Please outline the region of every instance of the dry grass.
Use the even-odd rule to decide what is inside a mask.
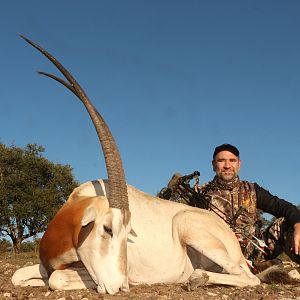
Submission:
[[[271,300],[276,299],[300,299],[300,282],[292,285],[270,284],[269,285],[263,284],[256,287],[238,288],[222,286],[207,286],[198,288],[196,291],[188,292],[184,285],[178,284],[168,285],[164,285],[140,286],[132,287],[129,293],[120,293],[114,296],[108,295],[99,295],[95,290],[65,291],[51,291],[46,287],[14,287],[11,282],[10,279],[15,270],[23,266],[31,265],[38,262],[38,258],[36,254],[32,253],[24,253],[16,255],[9,253],[1,254],[0,265],[0,299],[17,299],[21,300],[30,299],[62,299],[71,300],[87,299],[91,300],[96,299],[112,299],[116,300],[123,299],[179,299],[183,300],[196,299],[221,299],[225,300],[238,299],[252,300],[257,299]]]

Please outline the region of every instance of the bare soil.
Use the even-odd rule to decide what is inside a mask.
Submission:
[[[116,295],[100,295],[94,290],[53,291],[49,290],[48,287],[16,287],[11,284],[11,276],[18,268],[34,264],[38,262],[37,255],[32,254],[22,254],[15,256],[12,254],[1,254],[0,261],[0,299],[50,299],[71,300],[113,299],[117,300],[122,299],[160,299],[158,300],[171,299],[185,300],[194,299],[220,299],[227,300],[235,299],[244,300],[263,299],[267,300],[280,299],[296,299],[300,300],[300,281],[291,285],[275,284],[262,284],[256,287],[239,288],[223,286],[209,286],[201,287],[192,292],[188,292],[183,284],[158,284],[150,286],[146,285],[136,286],[131,288],[129,293],[120,293]]]

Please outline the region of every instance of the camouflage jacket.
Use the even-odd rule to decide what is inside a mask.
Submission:
[[[210,198],[210,205],[209,209],[213,211],[226,221],[232,228],[240,242],[242,250],[246,258],[251,259],[255,258],[259,254],[251,242],[253,235],[261,239],[261,221],[259,211],[257,208],[257,198],[254,184],[246,181],[242,181],[237,177],[232,183],[228,185],[217,177],[216,176],[213,180],[200,187],[200,192],[204,195]]]

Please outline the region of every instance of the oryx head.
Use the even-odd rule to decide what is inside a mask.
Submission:
[[[94,200],[88,199],[88,204],[81,213],[81,231],[79,235],[78,248],[78,252],[81,259],[93,279],[96,283],[98,288],[98,292],[104,293],[107,292],[113,294],[120,290],[128,290],[127,263],[127,236],[130,230],[130,215],[125,177],[119,152],[113,137],[107,125],[104,120],[95,108],[81,87],[69,72],[63,67],[61,63],[45,50],[22,35],[21,37],[48,58],[61,72],[67,80],[66,81],[51,74],[40,72],[39,73],[55,80],[62,84],[66,87],[80,99],[86,108],[91,118],[96,130],[103,150],[107,171],[109,192],[106,199],[104,196]]]

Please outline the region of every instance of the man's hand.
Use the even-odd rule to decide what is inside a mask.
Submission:
[[[300,253],[300,223],[296,223],[294,226],[294,250],[295,254],[299,255]]]

